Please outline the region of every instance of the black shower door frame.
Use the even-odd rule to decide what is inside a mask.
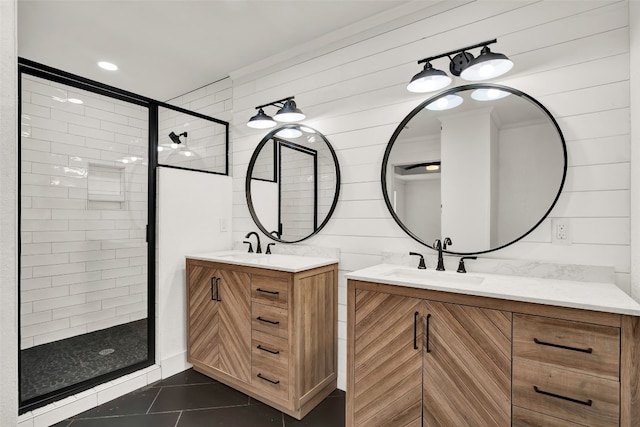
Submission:
[[[156,294],[155,290],[156,236],[156,171],[158,167],[157,149],[158,145],[158,108],[163,107],[214,122],[225,126],[226,150],[225,172],[219,175],[229,175],[229,123],[221,120],[158,101],[38,63],[24,58],[18,58],[18,208],[18,287],[20,282],[21,238],[21,215],[22,211],[21,200],[21,164],[22,80],[23,74],[30,75],[144,107],[148,108],[148,164],[147,217],[146,234],[147,252],[147,359],[138,363],[23,401],[20,382],[18,382],[19,412],[21,414],[89,389],[95,386],[123,376],[155,364],[155,312]],[[18,342],[21,342],[21,321],[18,325]],[[18,350],[18,368],[21,373],[21,361],[20,350]],[[18,288],[18,307],[20,307],[21,292]]]

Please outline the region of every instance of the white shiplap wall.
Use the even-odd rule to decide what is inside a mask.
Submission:
[[[304,54],[304,61],[291,60],[261,73],[236,77],[233,86],[233,136],[234,241],[240,240],[245,233],[256,228],[247,210],[244,193],[244,177],[251,154],[263,135],[244,126],[255,106],[293,94],[308,118],[305,123],[323,132],[336,150],[342,173],[341,196],[332,219],[320,233],[304,244],[341,248],[339,296],[340,366],[339,386],[345,388],[346,284],[344,273],[381,262],[381,251],[426,250],[404,234],[391,218],[383,201],[379,180],[383,152],[391,135],[404,116],[427,97],[406,92],[407,80],[421,68],[414,62],[421,58],[497,37],[499,42],[492,49],[508,54],[515,62],[513,71],[494,82],[518,88],[541,101],[557,119],[567,140],[569,164],[566,186],[551,216],[569,219],[572,245],[552,245],[550,220],[546,221],[526,240],[487,256],[565,263],[614,266],[618,286],[630,292],[629,203],[630,140],[629,103],[629,4],[625,1],[549,1],[538,2],[508,1],[442,2],[417,14],[421,18],[401,20],[402,24],[361,41],[326,50],[319,56]],[[446,68],[446,59],[433,63],[438,68]]]

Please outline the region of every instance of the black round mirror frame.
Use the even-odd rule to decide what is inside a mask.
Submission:
[[[416,107],[403,119],[394,132],[386,148],[382,162],[381,173],[381,179],[382,191],[385,203],[394,220],[410,237],[425,246],[434,249],[432,245],[425,242],[411,231],[400,219],[395,212],[387,191],[387,167],[391,151],[399,135],[411,119],[420,112],[429,104],[448,95],[463,91],[475,89],[497,89],[511,93],[527,100],[534,104],[544,112],[555,127],[562,144],[562,148],[564,156],[564,168],[561,181],[556,196],[546,212],[530,229],[520,236],[513,240],[500,246],[481,251],[469,252],[458,252],[447,250],[443,250],[444,253],[455,255],[473,255],[482,254],[499,250],[508,246],[524,238],[539,226],[547,217],[556,204],[559,198],[565,183],[567,170],[567,150],[565,140],[561,130],[557,122],[545,106],[529,95],[516,89],[506,86],[489,83],[479,83],[454,87],[439,93],[427,99]]]
[[[336,207],[339,196],[341,184],[339,163],[335,152],[332,146],[324,135],[310,126],[298,124],[291,124],[278,127],[265,135],[255,149],[250,160],[246,175],[245,184],[245,192],[247,204],[251,216],[254,222],[261,232],[273,240],[280,243],[297,243],[305,240],[317,234],[327,223],[331,217]],[[312,233],[303,238],[292,241],[287,241],[275,236],[266,230],[258,218],[253,205],[251,193],[251,183],[254,166],[262,148],[279,132],[284,129],[294,129],[300,127],[304,127],[313,131],[316,135],[320,136],[329,149],[335,166],[336,178],[336,184],[334,197],[330,208],[325,218]]]

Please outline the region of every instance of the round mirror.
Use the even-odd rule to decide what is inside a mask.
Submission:
[[[252,155],[246,176],[246,197],[250,213],[254,221],[261,231],[279,242],[292,243],[304,240],[315,234],[325,226],[334,210],[338,200],[340,184],[340,173],[336,154],[325,136],[316,130],[304,125],[293,124],[281,127],[272,131],[263,138]]]
[[[478,254],[497,250],[520,240],[536,228],[547,216],[557,201],[564,183],[567,167],[566,145],[560,128],[547,109],[535,99],[516,89],[493,84],[471,84],[447,90],[421,103],[397,127],[386,149],[382,165],[381,178],[384,199],[394,219],[411,237],[430,248],[435,240],[450,237],[453,243],[446,252],[456,254]]]

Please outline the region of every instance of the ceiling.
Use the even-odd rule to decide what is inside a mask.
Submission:
[[[361,30],[363,20],[374,21],[411,0],[170,0],[18,0],[18,53],[21,57],[158,100],[165,101],[228,76],[232,72],[301,46],[336,32],[348,33],[351,28]],[[113,72],[103,70],[96,65],[101,60],[117,64],[120,70]]]

